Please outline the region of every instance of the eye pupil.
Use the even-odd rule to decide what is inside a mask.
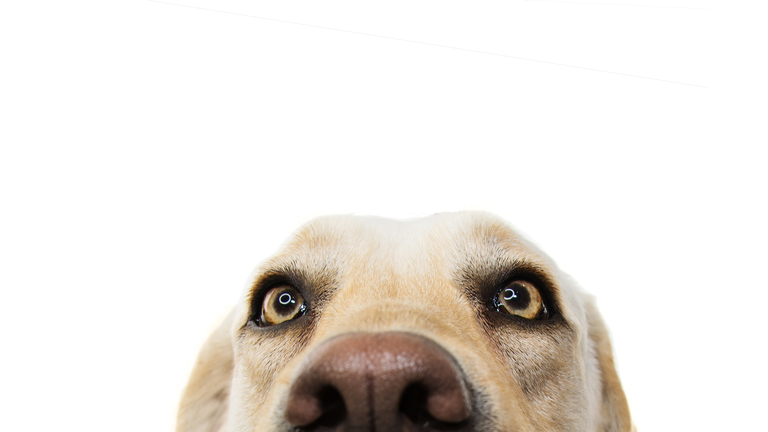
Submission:
[[[279,297],[278,301],[283,305],[287,305],[291,303],[295,303],[295,301],[292,296],[288,293],[284,293],[279,296]]]

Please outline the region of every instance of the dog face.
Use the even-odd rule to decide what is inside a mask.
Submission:
[[[325,217],[314,220],[298,231],[279,253],[258,267],[238,306],[204,346],[182,401],[177,425],[179,431],[499,431],[627,431],[631,429],[628,407],[614,368],[608,335],[590,297],[582,293],[548,258],[496,217],[483,213],[470,212],[439,215],[407,222],[368,217]]]

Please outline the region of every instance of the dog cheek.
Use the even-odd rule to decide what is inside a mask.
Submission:
[[[528,406],[531,419],[537,424],[546,426],[543,430],[583,430],[583,422],[588,408],[586,402],[586,388],[574,354],[574,339],[566,330],[542,337],[542,334],[528,334],[524,332],[500,332],[497,339],[499,348],[503,351],[508,367]]]
[[[233,406],[231,415],[236,416],[241,415],[246,417],[237,420],[234,424],[249,424],[254,425],[264,420],[275,397],[275,388],[281,374],[292,359],[296,357],[305,346],[304,337],[296,335],[294,340],[290,339],[294,336],[284,338],[246,337],[239,341],[235,350],[235,367],[233,379],[232,398],[233,403],[241,406]],[[286,339],[292,341],[289,344]]]

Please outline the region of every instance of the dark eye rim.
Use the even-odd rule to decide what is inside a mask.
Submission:
[[[248,324],[252,323],[257,327],[263,329],[284,326],[295,322],[305,316],[311,308],[311,299],[296,281],[286,275],[280,274],[276,275],[269,275],[262,279],[252,291],[253,295],[250,304],[250,312]],[[297,315],[293,318],[277,324],[269,325],[262,322],[261,317],[263,302],[268,292],[281,286],[289,286],[301,295],[303,303]]]

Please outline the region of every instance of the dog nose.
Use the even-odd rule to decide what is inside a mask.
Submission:
[[[354,333],[333,338],[318,347],[303,365],[290,389],[285,412],[286,421],[301,430],[310,430],[388,432],[411,430],[468,430],[472,405],[468,389],[462,373],[452,356],[434,342],[422,336],[400,332],[381,333]]]

